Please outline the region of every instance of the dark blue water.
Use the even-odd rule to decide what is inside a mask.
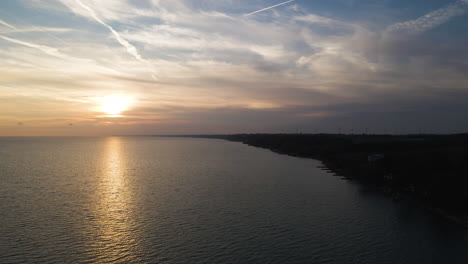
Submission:
[[[407,202],[394,202],[371,190],[328,174],[316,167],[322,165],[318,161],[285,156],[240,144],[221,140],[143,137],[109,138],[0,138],[0,263],[252,263],[468,263],[468,231]]]

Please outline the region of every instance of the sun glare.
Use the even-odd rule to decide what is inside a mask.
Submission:
[[[118,96],[112,95],[114,96],[109,96],[101,98],[101,105],[100,110],[110,116],[117,116],[128,109],[130,103],[130,99],[122,96]]]

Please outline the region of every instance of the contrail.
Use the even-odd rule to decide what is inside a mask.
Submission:
[[[150,68],[151,68],[151,64],[146,60],[142,58],[137,49],[137,48],[130,43],[126,40],[116,31],[109,25],[99,18],[93,9],[92,9],[88,6],[82,3],[81,0],[75,0],[77,4],[78,4],[83,8],[88,11],[91,16],[98,22],[110,30],[118,42],[124,47],[125,47],[128,53],[133,56],[139,61],[145,64]],[[150,70],[152,74],[153,79],[156,79],[152,70]]]
[[[5,26],[9,27],[13,29],[15,29],[17,28],[0,19],[0,24],[4,25]]]
[[[53,38],[63,43],[68,44],[67,42],[53,35],[45,30],[42,29],[33,25],[29,25],[35,30],[41,32],[43,32]],[[23,23],[24,24],[29,24],[29,23],[17,17],[11,16],[13,15],[2,13],[5,15],[9,16],[9,17],[19,21]],[[20,29],[9,24],[2,20],[0,20],[0,24],[3,24],[13,29],[19,30]]]
[[[413,34],[425,32],[446,22],[453,17],[458,16],[465,14],[468,9],[468,0],[460,0],[456,2],[445,7],[431,12],[425,15],[414,20],[399,23],[389,26],[386,31],[389,32],[400,32],[413,33]]]
[[[294,0],[291,0],[275,5],[265,8],[249,13],[244,15],[244,16],[248,16],[258,13],[274,8],[279,6],[284,5],[291,2],[296,1]]]
[[[109,25],[99,18],[95,12],[89,7],[81,2],[81,0],[75,0],[78,4],[89,12],[89,13],[95,20],[109,29],[120,44],[125,47],[128,53],[132,55],[138,60],[144,62],[145,62],[140,55],[137,50],[136,47],[129,43],[128,41],[121,37],[122,36]]]
[[[40,45],[33,43],[20,40],[7,37],[0,35],[0,38],[10,42],[37,49],[51,56],[57,57],[63,59],[69,59],[69,57],[68,56],[61,53],[56,49],[48,46]]]

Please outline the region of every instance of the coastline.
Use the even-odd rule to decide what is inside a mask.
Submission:
[[[437,189],[438,185],[430,185],[423,181],[418,182],[413,179],[424,179],[426,172],[436,167],[446,171],[447,175],[457,175],[452,177],[464,181],[463,170],[457,167],[439,166],[433,163],[427,163],[426,155],[435,149],[441,152],[438,157],[442,159],[452,156],[454,152],[461,150],[463,154],[468,152],[468,136],[464,134],[440,136],[428,135],[388,136],[352,135],[339,135],[321,134],[317,135],[289,134],[239,134],[237,135],[221,135],[195,136],[196,137],[224,139],[270,150],[277,153],[296,157],[317,159],[323,163],[323,169],[331,172],[335,175],[347,180],[354,180],[360,183],[375,187],[390,199],[395,201],[404,200],[411,200],[432,213],[457,224],[468,227],[468,211],[466,207],[467,196],[458,189],[442,188]],[[402,160],[395,158],[412,152],[411,158],[423,161],[415,164],[428,167],[412,171]],[[441,173],[436,181],[451,181],[447,177],[443,177]],[[440,200],[440,193],[449,195],[451,191],[452,196]],[[466,162],[462,158],[459,162]],[[412,178],[408,177],[413,172]]]

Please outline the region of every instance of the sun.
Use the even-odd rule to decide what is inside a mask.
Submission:
[[[123,112],[127,110],[128,110],[130,103],[130,99],[127,97],[122,96],[118,95],[111,95],[113,96],[109,96],[101,98],[100,99],[101,103],[100,110],[110,116],[118,116]]]

